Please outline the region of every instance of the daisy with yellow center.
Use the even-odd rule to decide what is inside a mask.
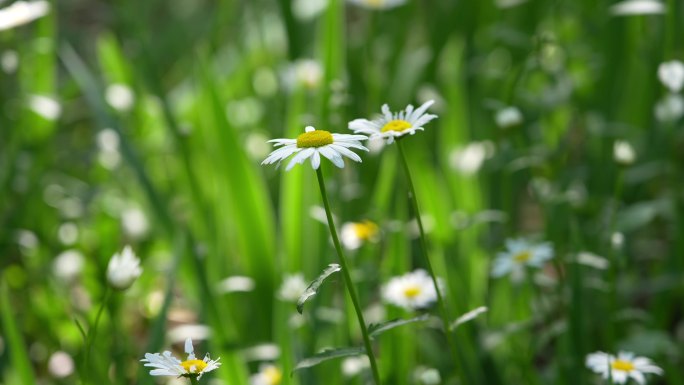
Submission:
[[[388,144],[393,142],[395,139],[408,134],[413,135],[419,130],[423,130],[423,126],[438,116],[426,113],[427,109],[435,102],[431,100],[414,110],[413,105],[408,105],[405,110],[400,111],[396,113],[392,113],[387,104],[382,106],[382,117],[371,121],[366,119],[357,119],[350,122],[348,127],[356,133],[368,135],[371,139],[379,137],[385,139]]]
[[[277,367],[273,365],[265,365],[260,368],[260,372],[250,378],[250,385],[281,385],[283,375],[281,370]]]
[[[361,222],[349,222],[342,225],[341,232],[341,241],[345,248],[352,250],[360,248],[364,242],[377,242],[379,234],[379,226],[373,222],[368,220],[365,220]]]
[[[262,165],[276,163],[278,166],[282,160],[294,155],[286,167],[287,172],[297,164],[304,163],[307,159],[311,159],[311,164],[314,170],[319,169],[321,155],[329,160],[336,166],[340,168],[344,168],[344,163],[343,156],[358,162],[362,161],[360,157],[350,149],[352,148],[364,151],[369,151],[359,142],[368,138],[363,135],[352,135],[332,133],[324,130],[317,130],[311,126],[307,126],[304,133],[300,135],[295,139],[273,139],[268,142],[273,143],[275,147],[280,147],[272,152],[262,163]]]
[[[407,310],[413,310],[427,307],[437,300],[437,294],[432,279],[425,270],[419,269],[404,275],[392,278],[383,288],[383,298],[386,302],[403,308]],[[440,281],[440,287],[442,286]]]
[[[168,376],[187,377],[191,379],[193,383],[200,379],[203,374],[215,370],[220,366],[219,359],[211,360],[208,353],[201,361],[195,357],[192,341],[189,337],[185,342],[185,351],[188,355],[186,360],[182,361],[172,355],[170,351],[166,351],[162,353],[146,353],[145,358],[140,360],[146,364],[144,366],[153,368],[149,373],[154,376]]]
[[[652,374],[663,375],[663,370],[654,364],[650,359],[643,357],[638,357],[634,354],[629,352],[619,352],[617,357],[604,352],[596,352],[588,355],[586,359],[586,366],[594,372],[599,374],[605,379],[611,379],[614,384],[624,384],[628,382],[630,378],[635,380],[638,384],[642,385],[646,384],[645,374]]]
[[[510,273],[513,280],[519,280],[523,277],[526,267],[542,267],[545,262],[553,257],[553,250],[550,243],[546,243],[536,244],[523,239],[510,239],[505,242],[507,250],[499,253],[493,263],[491,275],[494,277],[501,277]]]

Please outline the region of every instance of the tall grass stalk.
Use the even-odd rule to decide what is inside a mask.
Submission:
[[[355,289],[351,277],[349,266],[343,253],[340,242],[338,238],[327,195],[321,168],[319,167],[316,171],[319,186],[326,213],[328,223],[331,236],[339,258],[346,287],[352,301],[364,341],[365,350],[370,362],[371,369],[375,384],[380,385],[380,377],[375,357],[372,348],[367,328]]]
[[[422,253],[430,275],[432,279],[435,290],[437,294],[438,306],[440,310],[440,314],[449,347],[452,357],[457,363],[456,354],[457,350],[450,332],[449,327],[450,322],[448,316],[447,310],[439,285],[438,281],[433,268],[433,264],[429,256],[425,234],[416,195],[407,160],[404,152],[401,137],[396,141],[409,189],[411,202],[419,229],[419,235]]]

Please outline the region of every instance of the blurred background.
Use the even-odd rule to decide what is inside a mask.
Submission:
[[[390,330],[375,340],[383,380],[388,384],[597,384],[601,381],[583,367],[587,352],[626,349],[651,358],[666,371],[650,383],[684,385],[684,129],[684,103],[677,71],[658,75],[660,63],[684,58],[684,2],[676,0],[576,1],[506,0],[468,1],[331,0],[233,1],[187,0],[72,0],[23,2],[4,0],[0,8],[0,384],[125,384],[184,383],[185,379],[151,377],[139,361],[148,352],[171,350],[181,355],[185,337],[195,339],[197,356],[221,357],[222,367],[201,380],[215,385],[268,384],[366,384],[370,376],[364,359],[332,360],[289,376],[296,363],[326,347],[360,346],[360,335],[340,277],[331,277],[299,316],[293,303],[302,287],[337,259],[328,236],[314,174],[306,164],[289,171],[259,165],[271,150],[267,139],[298,136],[306,125],[346,134],[349,120],[374,117],[385,102],[394,110],[435,99],[432,112],[440,116],[405,143],[437,273],[447,282],[448,312],[452,318],[483,305],[490,311],[453,332],[459,349],[457,362],[450,360],[443,334],[431,325],[413,324]],[[390,278],[423,266],[396,147],[372,141],[362,164],[348,164],[342,171],[323,164],[338,224],[370,220],[381,229],[376,241],[348,247],[368,323],[416,315],[382,303],[380,286]],[[553,244],[555,260],[522,280],[490,277],[491,262],[507,240],[518,236]],[[128,291],[106,294],[106,263],[127,244],[142,259],[143,275]],[[103,313],[87,359],[84,340],[101,308]],[[283,376],[254,376],[271,363]]]

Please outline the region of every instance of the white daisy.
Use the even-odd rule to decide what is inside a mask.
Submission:
[[[658,77],[662,84],[674,93],[681,91],[684,86],[684,64],[676,59],[671,61],[661,63],[658,68]]]
[[[515,277],[520,277],[524,272],[525,266],[534,267],[541,267],[545,262],[553,257],[553,250],[550,243],[535,244],[523,239],[510,239],[506,241],[506,251],[498,253],[493,265],[491,275],[494,277],[500,277],[510,273]]]
[[[619,352],[617,358],[610,354],[603,352],[596,352],[588,355],[586,359],[586,366],[594,372],[600,374],[605,379],[612,379],[612,382],[618,384],[624,384],[628,382],[630,378],[634,379],[639,385],[644,385],[646,381],[644,374],[650,373],[659,375],[663,375],[663,370],[654,364],[650,359],[643,357],[637,357],[634,353],[626,352]]]
[[[393,142],[395,138],[408,134],[414,135],[417,130],[423,130],[423,126],[438,116],[425,113],[430,106],[434,103],[434,100],[430,100],[414,110],[413,105],[408,105],[405,110],[395,113],[391,112],[387,104],[382,105],[382,112],[383,116],[377,119],[370,121],[366,119],[357,119],[350,122],[348,127],[356,133],[369,135],[371,139],[378,137],[385,138],[388,144]]]
[[[269,364],[270,365],[263,365],[260,369],[259,373],[253,375],[250,379],[250,385],[279,385],[282,381],[283,374],[281,370],[277,367]]]
[[[392,278],[383,288],[383,297],[386,302],[410,310],[428,307],[429,305],[437,300],[437,294],[432,279],[425,270],[419,269],[401,276]],[[440,287],[442,286],[440,281]]]
[[[303,163],[310,157],[313,169],[318,169],[320,165],[320,156],[322,155],[327,158],[336,166],[340,168],[344,167],[343,155],[357,162],[362,162],[361,158],[349,148],[353,148],[366,151],[369,150],[359,142],[368,138],[363,135],[352,135],[332,133],[322,130],[317,130],[311,126],[307,126],[304,133],[300,135],[295,139],[275,139],[268,141],[276,147],[282,146],[272,152],[261,164],[271,164],[276,163],[279,165],[281,161],[289,157],[294,154],[296,154],[290,161],[286,169],[288,171],[294,167],[294,165]]]
[[[203,360],[198,360],[194,354],[194,350],[191,338],[187,338],[185,342],[185,351],[188,355],[187,360],[181,361],[175,357],[168,351],[161,353],[146,353],[145,358],[140,360],[146,364],[143,366],[154,368],[149,373],[154,376],[171,376],[194,377],[198,379],[205,373],[215,370],[221,365],[218,361],[221,359],[211,360],[208,353]]]
[[[109,262],[107,270],[107,278],[110,285],[116,289],[120,290],[124,290],[130,287],[133,283],[142,273],[142,269],[140,266],[140,259],[135,255],[130,246],[126,246],[121,253],[115,253]]]
[[[341,241],[344,247],[350,250],[355,250],[362,246],[364,242],[369,241],[374,242],[378,241],[379,229],[378,225],[373,222],[368,220],[365,220],[361,222],[348,222],[344,224],[341,229],[341,236],[340,234]]]
[[[351,3],[365,8],[372,9],[377,9],[381,10],[394,8],[402,5],[406,3],[406,0],[347,0]]]

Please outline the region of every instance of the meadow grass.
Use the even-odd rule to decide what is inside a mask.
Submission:
[[[140,361],[146,354],[168,350],[183,358],[185,338],[192,337],[199,360],[207,352],[222,365],[199,379],[200,383],[235,385],[373,384],[364,346],[372,346],[380,384],[607,384],[620,378],[603,379],[586,366],[589,353],[628,351],[651,359],[664,373],[646,376],[651,384],[684,385],[684,126],[684,105],[677,75],[658,75],[663,62],[684,59],[684,4],[675,0],[656,2],[657,14],[620,15],[615,1],[409,1],[383,10],[339,0],[226,1],[50,1],[47,14],[0,33],[0,385],[195,383],[196,378],[152,377]],[[363,141],[362,163],[347,161],[341,170],[323,158],[317,172],[306,162],[291,169],[260,165],[273,149],[267,139],[298,137],[306,126],[348,135],[350,120],[376,118],[385,102],[393,112],[434,99],[429,112],[439,116],[399,143]],[[423,268],[440,280],[443,299],[417,309],[388,302],[389,280]],[[142,275],[123,291],[108,287],[108,262],[128,244],[141,260]],[[296,296],[339,256],[346,255],[348,268],[326,277],[298,314]],[[501,260],[518,259],[504,275],[491,274]],[[305,278],[287,293],[282,283],[294,273]],[[453,324],[461,315],[482,307],[488,309],[466,322]],[[328,220],[335,221],[343,249],[332,242]],[[551,258],[531,254],[541,244],[552,248]],[[19,1],[1,1],[0,25],[10,17],[1,12]],[[326,189],[330,207],[327,218],[318,183]],[[528,242],[524,251],[510,248],[512,239]],[[349,297],[350,282],[359,299]],[[368,221],[378,227],[353,227]]]

